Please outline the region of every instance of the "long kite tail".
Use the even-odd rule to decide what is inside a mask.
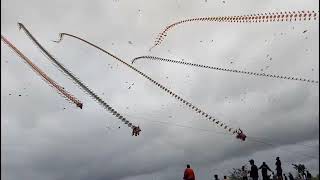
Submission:
[[[67,77],[71,79],[75,85],[80,86],[80,87],[85,93],[89,93],[90,95],[96,95],[91,93],[90,92],[90,91],[92,92],[84,83],[79,80],[79,78],[78,78],[61,63],[56,60],[41,44],[37,41],[29,31],[22,23],[18,23],[19,30],[22,29],[31,41],[39,48],[41,53],[45,55],[45,57],[53,63],[57,68],[59,70],[65,74],[66,76]],[[95,97],[94,99],[96,100]]]
[[[267,13],[256,14],[244,15],[236,16],[232,16],[210,17],[204,17],[187,19],[176,22],[166,27],[157,37],[154,43],[153,48],[161,44],[167,35],[168,32],[174,27],[181,24],[192,22],[218,22],[239,23],[255,23],[282,22],[303,21],[316,20],[319,15],[318,16],[319,12],[311,11],[290,11],[286,12],[287,11],[283,12]]]
[[[20,29],[22,28],[26,34],[34,43],[46,56],[49,60],[53,62],[56,66],[57,67],[61,70],[73,80],[73,82],[80,86],[80,88],[84,90],[86,92],[103,107],[103,108],[111,113],[124,123],[130,128],[133,129],[138,126],[136,126],[134,125],[119,113],[115,110],[97,95],[87,86],[74,75],[73,74],[72,72],[65,67],[58,61],[41,45],[26,28],[22,23],[18,23]],[[62,35],[61,38],[62,40]]]
[[[28,58],[20,51],[8,40],[2,35],[1,34],[1,38],[3,41],[5,43],[19,56],[41,77],[51,86],[57,90],[62,96],[66,98],[70,101],[72,102],[78,107],[82,109],[83,105],[83,103],[64,89],[64,88],[59,85],[53,80],[45,73],[38,67],[33,63],[32,63],[30,59]]]
[[[57,41],[60,42],[63,37],[63,36],[67,36],[72,37],[88,44],[92,46],[109,55],[127,66],[128,67],[141,75],[145,78],[147,79],[164,91],[172,96],[191,109],[197,113],[198,113],[203,117],[210,121],[214,122],[218,126],[224,128],[228,133],[232,133],[234,135],[238,133],[238,129],[235,129],[224,123],[215,119],[214,117],[208,114],[199,108],[195,106],[191,103],[185,100],[170,90],[166,87],[157,82],[147,75],[137,69],[131,65],[122,60],[116,56],[110,53],[94,44],[74,35],[65,33],[60,33],[60,40]]]
[[[162,61],[179,64],[191,66],[195,66],[195,67],[211,69],[221,71],[237,73],[245,74],[249,75],[266,77],[282,79],[292,80],[318,84],[319,82],[320,81],[303,78],[294,77],[277,75],[272,74],[262,73],[252,72],[239,70],[233,69],[223,68],[212,66],[205,65],[187,62],[183,61],[179,61],[170,59],[153,56],[139,56],[141,57],[137,57],[132,60],[132,64],[138,60],[141,59],[145,59],[158,61]]]

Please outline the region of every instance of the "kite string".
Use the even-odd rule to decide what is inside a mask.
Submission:
[[[158,123],[166,125],[170,125],[178,127],[191,129],[200,131],[212,133],[217,134],[221,134],[225,135],[228,133],[220,132],[215,130],[211,130],[207,129],[199,128],[191,126],[183,125],[179,123],[174,123],[166,121],[150,120],[150,118],[147,119],[143,117],[140,116],[126,115],[129,116],[141,119],[142,120],[144,120],[148,122],[154,123]],[[273,143],[267,142],[259,140],[257,138],[250,136],[248,137],[248,141],[262,144],[270,146],[276,147],[278,146]],[[287,150],[283,150],[281,149],[279,150],[286,151],[287,151],[294,154],[300,154],[304,156],[309,157],[316,158],[315,156],[311,156],[303,153],[291,151],[286,149]],[[296,145],[300,146],[300,144],[298,144]]]
[[[269,146],[277,147],[278,146],[272,143],[259,140],[257,138],[251,137],[249,136],[247,140],[249,141],[258,143],[263,144]],[[280,147],[279,151],[280,150],[292,153],[300,154],[307,157],[312,158],[319,158],[319,156],[315,156],[309,155],[303,153],[291,151],[287,149],[286,150],[282,150]]]
[[[192,129],[197,130],[208,132],[219,134],[227,135],[231,135],[229,133],[218,131],[213,131],[206,129],[199,128],[186,125],[184,125],[180,123],[175,123],[167,121],[150,120],[150,118],[147,119],[147,118],[140,116],[132,115],[128,115],[126,116],[134,117],[139,119],[144,120],[148,122],[152,122],[156,123],[165,124],[171,125],[179,127]]]

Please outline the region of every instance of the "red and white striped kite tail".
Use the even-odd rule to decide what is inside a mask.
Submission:
[[[164,39],[167,35],[167,32],[175,26],[185,23],[190,22],[196,22],[194,21],[201,22],[208,21],[215,22],[219,22],[240,23],[254,23],[275,22],[285,22],[300,21],[304,21],[317,20],[317,19],[319,15],[319,10],[318,12],[312,11],[284,11],[286,12],[281,12],[254,14],[247,15],[233,16],[210,17],[204,17],[187,19],[185,20],[179,21],[168,26],[160,33],[159,34],[156,39],[153,46],[150,50],[155,47],[161,44]]]
[[[1,34],[1,39],[19,56],[36,72],[51,86],[57,90],[59,94],[60,94],[65,97],[70,101],[74,103],[78,107],[82,109],[83,105],[83,103],[64,89],[64,88],[59,85],[53,80],[45,73],[38,67],[33,63],[32,63],[30,59],[28,58],[20,51],[9,41],[3,36]]]

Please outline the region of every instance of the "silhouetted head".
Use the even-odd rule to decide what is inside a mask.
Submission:
[[[242,166],[242,170],[246,169],[245,168],[245,166]]]
[[[224,179],[227,179],[226,175],[225,177],[224,175]]]
[[[215,179],[218,179],[218,175],[216,174],[214,175]]]
[[[265,161],[264,163],[263,161],[263,165],[266,165]]]
[[[248,162],[252,165],[254,164],[254,160],[252,159]]]
[[[279,157],[276,157],[276,160],[279,160]]]
[[[191,165],[187,164],[187,168],[190,168],[190,166]]]

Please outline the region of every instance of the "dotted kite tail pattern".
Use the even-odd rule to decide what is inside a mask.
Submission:
[[[97,95],[82,82],[76,77],[67,69],[59,62],[45,49],[43,47],[32,35],[26,28],[23,24],[19,23],[18,24],[20,29],[22,28],[26,34],[35,44],[46,56],[50,60],[55,64],[57,65],[57,67],[70,77],[74,82],[75,83],[80,86],[81,90],[82,89],[90,95],[95,100],[107,111],[111,113],[118,119],[120,120],[130,128],[133,129],[138,126],[136,126],[134,125],[123,116],[115,110]]]
[[[228,132],[226,133],[232,133],[232,135],[238,134],[239,130],[235,129],[226,124],[221,121],[219,121],[213,117],[191,103],[185,100],[169,89],[151,78],[151,77],[138,70],[138,69],[127,63],[123,60],[101,48],[94,44],[74,35],[66,33],[60,33],[60,39],[56,41],[53,41],[58,43],[61,42],[64,36],[68,36],[77,39],[90,45],[114,58],[128,67],[144,77],[173,97],[175,98],[188,107],[208,120],[216,124],[217,126],[222,128]]]
[[[246,15],[234,16],[209,17],[204,17],[187,19],[176,22],[168,26],[160,33],[159,34],[156,39],[153,46],[148,50],[150,51],[155,47],[161,44],[167,35],[169,31],[170,30],[174,27],[181,24],[191,22],[216,22],[237,23],[259,23],[278,22],[278,23],[282,22],[303,21],[317,20],[317,19],[319,15],[319,10],[318,12],[312,11],[286,11],[284,12],[279,12],[255,14]]]
[[[132,60],[132,64],[138,60],[141,59],[145,59],[157,61],[161,61],[179,64],[190,66],[194,66],[195,67],[211,69],[221,71],[237,73],[245,74],[249,75],[266,77],[282,79],[300,81],[305,82],[318,84],[320,82],[316,80],[314,80],[303,78],[293,77],[278,75],[262,73],[252,72],[239,70],[233,69],[223,68],[205,65],[193,63],[182,61],[180,61],[169,59],[159,57],[151,56],[140,56],[138,57],[137,57]]]
[[[20,51],[8,40],[2,35],[1,36],[1,40],[6,44],[20,57],[30,66],[32,70],[38,74],[44,81],[52,87],[57,90],[57,91],[61,96],[65,98],[69,101],[73,103],[78,107],[82,109],[83,105],[83,103],[74,96],[72,95],[68,92],[61,86],[52,79],[44,72],[37,66],[27,57]]]

